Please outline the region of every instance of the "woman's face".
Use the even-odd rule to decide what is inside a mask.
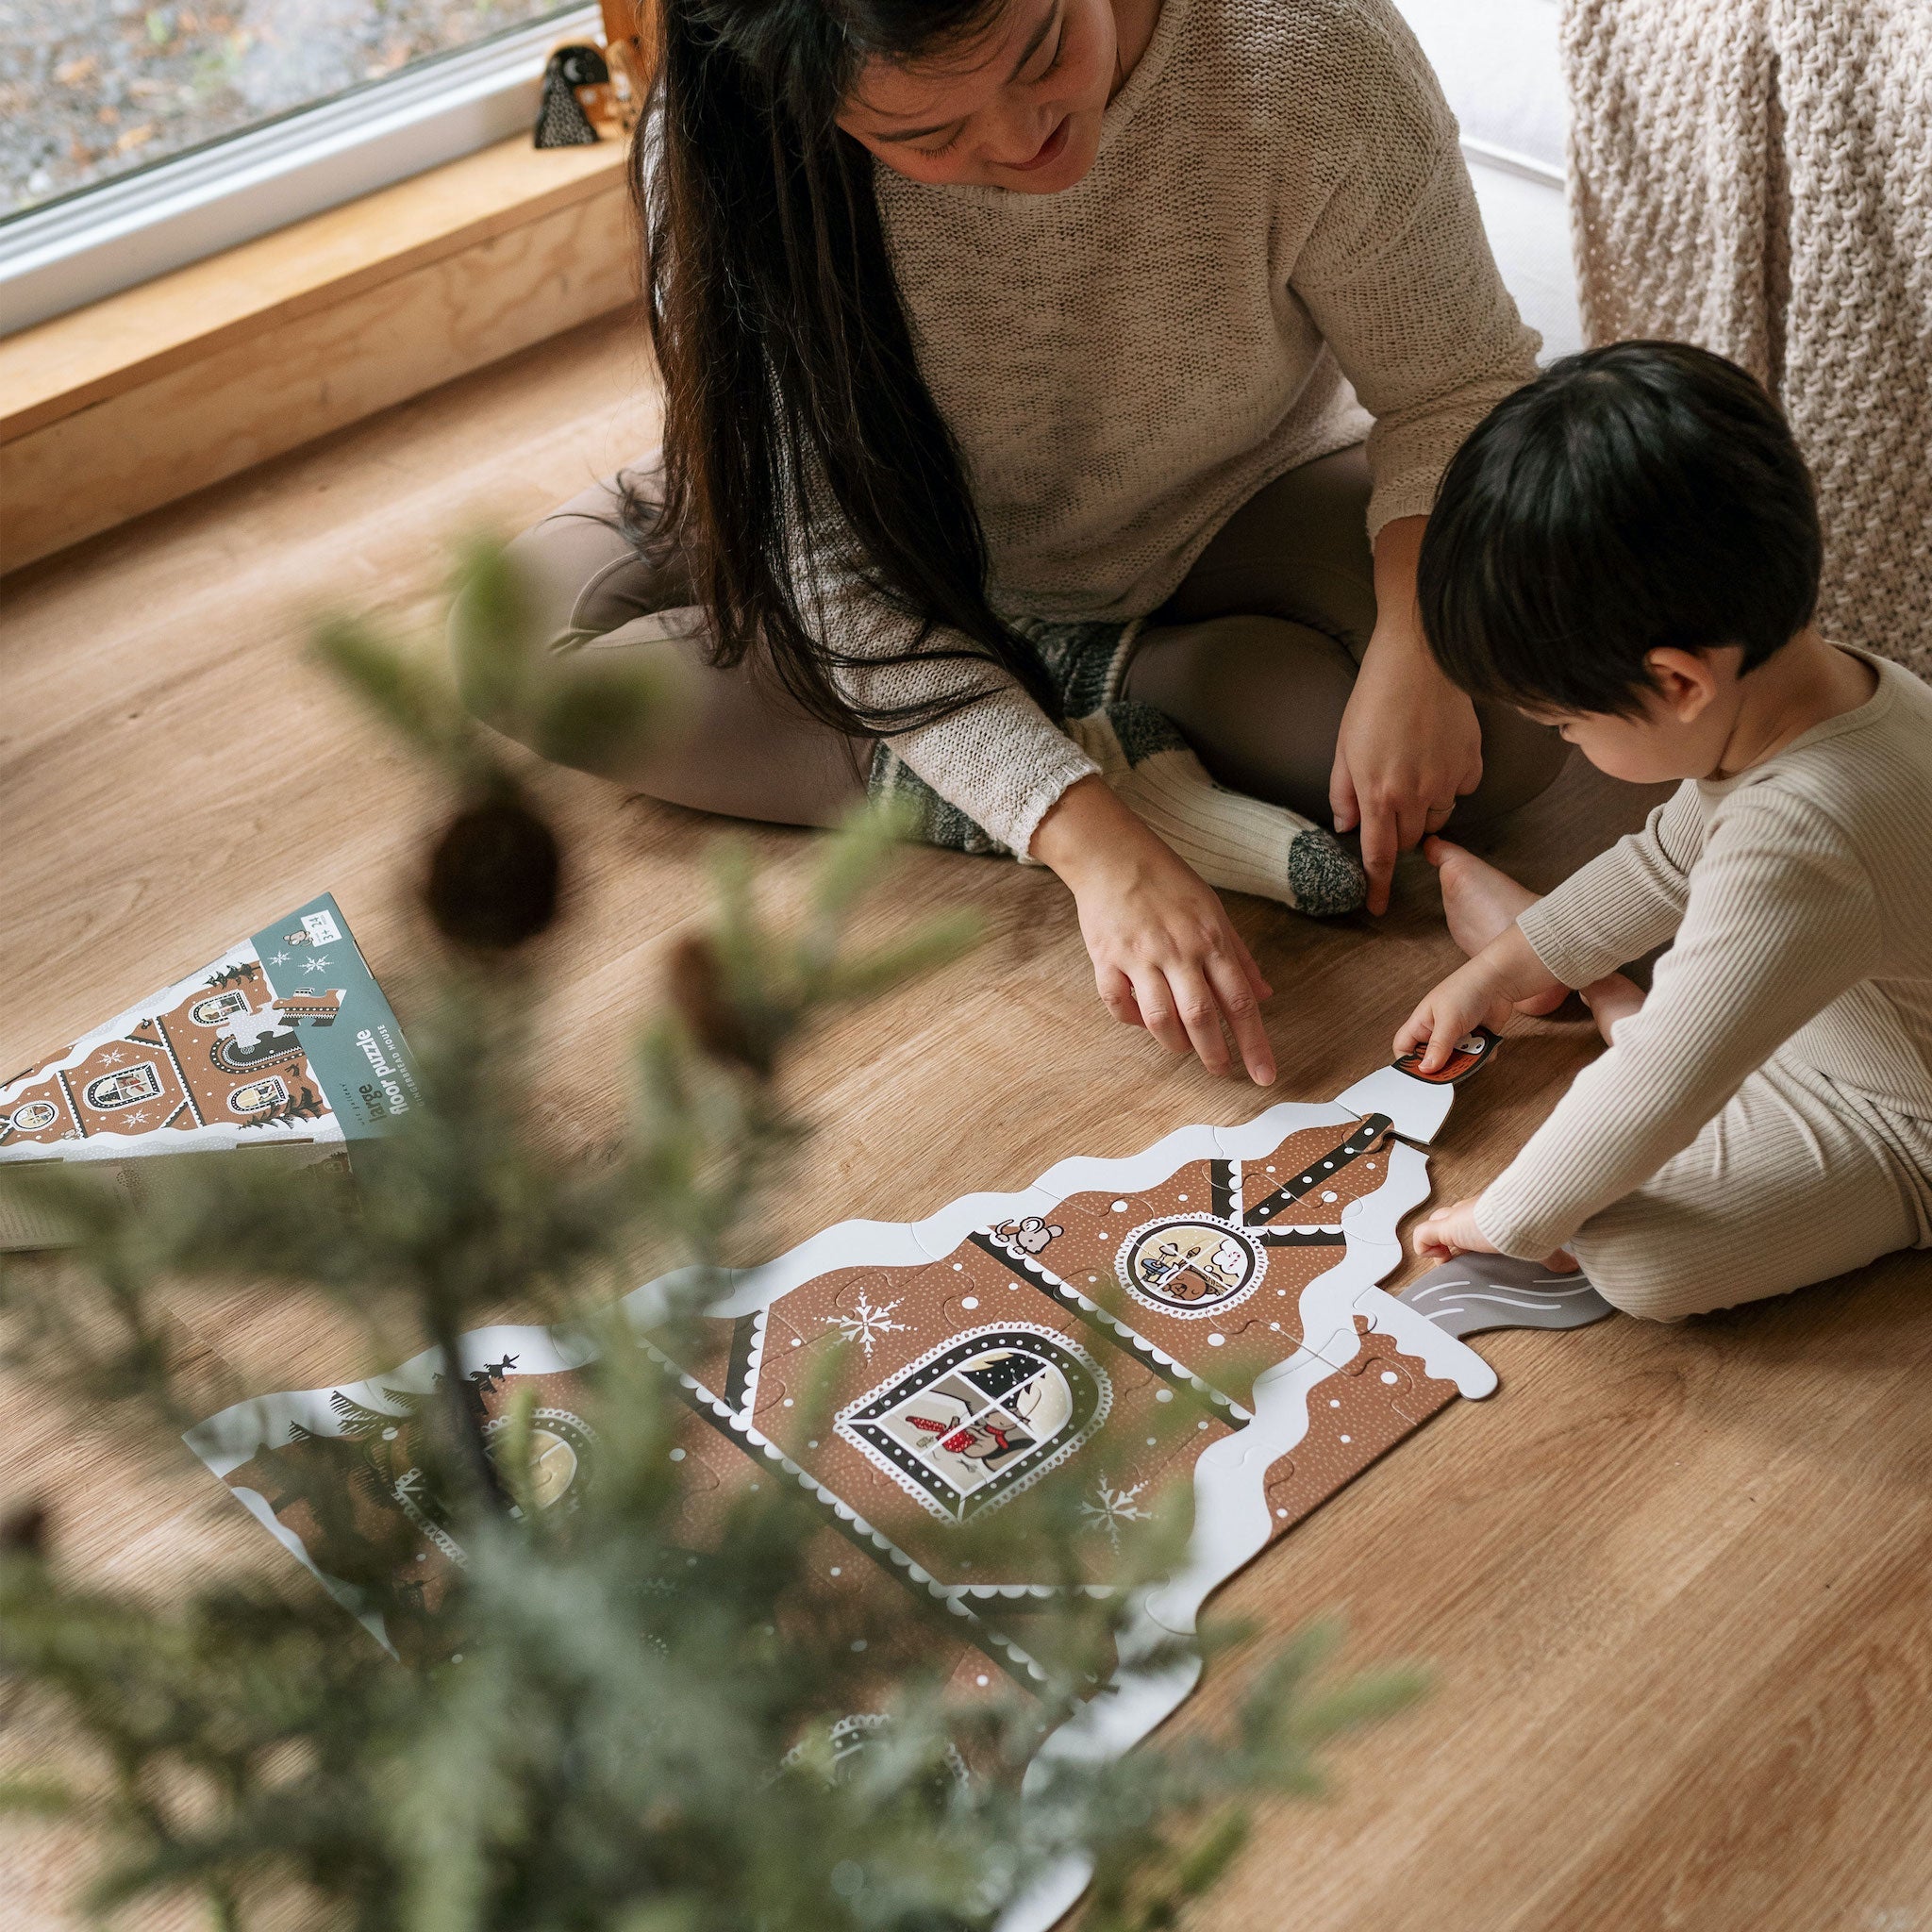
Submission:
[[[1005,0],[977,39],[948,53],[903,66],[875,59],[867,66],[839,117],[839,125],[887,167],[921,183],[987,185],[1027,193],[1054,193],[1076,185],[1091,169],[1097,152],[1101,120],[1114,85],[1119,52],[1111,0]]]

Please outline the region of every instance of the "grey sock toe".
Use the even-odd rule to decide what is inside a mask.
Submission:
[[[1334,916],[1360,909],[1366,900],[1366,877],[1364,872],[1330,832],[1312,826],[1293,839],[1288,855],[1288,880],[1293,907],[1302,912],[1318,917]]]

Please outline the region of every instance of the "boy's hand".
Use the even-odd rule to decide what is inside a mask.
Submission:
[[[1564,988],[1543,966],[1513,923],[1488,946],[1431,990],[1395,1036],[1394,1052],[1397,1058],[1426,1043],[1420,1070],[1426,1074],[1438,1072],[1448,1062],[1460,1040],[1478,1024],[1500,1030],[1520,1002],[1535,1000]]]
[[[1469,1253],[1495,1255],[1500,1252],[1483,1234],[1475,1220],[1476,1200],[1465,1198],[1430,1212],[1412,1231],[1411,1241],[1416,1256],[1440,1264]],[[1556,1274],[1579,1273],[1580,1263],[1567,1249],[1559,1249],[1546,1257],[1541,1265]]]
[[[1440,1263],[1466,1253],[1494,1254],[1499,1251],[1483,1235],[1475,1221],[1475,1199],[1464,1198],[1430,1212],[1412,1231],[1411,1240],[1416,1256]]]
[[[1449,1061],[1459,1041],[1480,1024],[1499,1030],[1513,1012],[1513,1000],[1483,965],[1483,956],[1476,957],[1431,990],[1395,1036],[1394,1054],[1398,1058],[1424,1046],[1420,1071],[1425,1074],[1437,1072]]]

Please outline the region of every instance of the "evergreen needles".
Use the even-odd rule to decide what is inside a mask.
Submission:
[[[961,1694],[958,1618],[896,1579],[858,1591],[828,1583],[824,1516],[794,1483],[765,1481],[704,1519],[696,1463],[670,1454],[691,1411],[616,1298],[665,1259],[686,1263],[649,1332],[666,1347],[721,1293],[723,1241],[745,1201],[802,1136],[774,1077],[800,1035],[832,1007],[871,997],[968,943],[955,922],[865,950],[850,942],[851,909],[889,863],[891,826],[868,817],[825,841],[807,913],[791,932],[760,920],[744,854],[723,847],[711,924],[673,951],[665,1007],[638,1031],[633,1124],[602,1163],[559,1162],[534,1141],[525,1029],[533,991],[520,946],[551,917],[561,875],[550,832],[516,777],[439,683],[356,626],[330,627],[325,657],[456,780],[460,807],[429,868],[428,898],[452,951],[410,1018],[425,1096],[358,1164],[354,1185],[267,1173],[239,1156],[190,1162],[137,1213],[72,1174],[43,1180],[91,1232],[67,1254],[8,1260],[0,1300],[16,1359],[145,1431],[157,1457],[214,1404],[168,1312],[175,1298],[226,1280],[257,1284],[299,1324],[324,1301],[363,1324],[374,1364],[432,1349],[445,1367],[431,1388],[362,1408],[344,1401],[312,1464],[287,1458],[276,1509],[301,1508],[389,1649],[289,1561],[210,1576],[175,1602],[83,1588],[66,1576],[57,1523],[28,1500],[0,1528],[0,1806],[85,1820],[100,1854],[92,1908],[198,1893],[217,1926],[307,1925],[374,1932],[919,1932],[987,1926],[1031,1886],[1094,1870],[1083,1924],[1105,1930],[1163,1926],[1224,1872],[1261,1797],[1315,1790],[1318,1746],[1414,1694],[1413,1674],[1332,1677],[1333,1627],[1312,1630],[1254,1674],[1222,1732],[1174,1736],[1110,1762],[1039,1752],[1041,1740],[1120,1670],[1191,1670],[1194,1646],[1148,1641],[1134,1606],[1186,1543],[1185,1494],[1123,1512],[1116,1587],[1086,1588],[1071,1555],[1082,1497],[1047,1481],[1027,1507],[961,1527],[987,1565],[1020,1558],[1055,1587],[1025,1606],[1030,1673]],[[463,1370],[458,1337],[498,1320],[562,1324],[583,1364],[576,1404],[595,1477],[559,1489],[554,1472],[572,1452],[527,1386],[492,1407],[508,1365]],[[457,1555],[432,1600],[408,1560],[423,1522]],[[473,591],[513,625],[514,579],[486,552]],[[644,718],[657,699],[641,687],[615,693],[612,708]]]

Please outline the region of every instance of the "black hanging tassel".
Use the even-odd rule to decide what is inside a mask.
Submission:
[[[595,143],[600,138],[576,96],[575,88],[608,83],[608,68],[601,54],[593,47],[579,45],[558,49],[551,57],[543,75],[539,114],[533,142],[540,149]]]

